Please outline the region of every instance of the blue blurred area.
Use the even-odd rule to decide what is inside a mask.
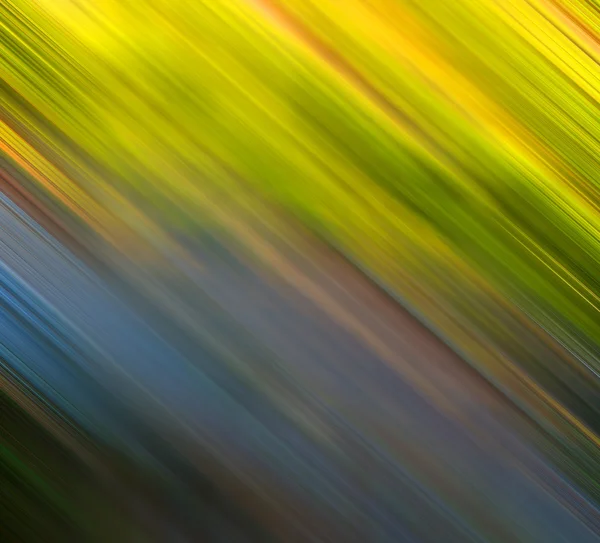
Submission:
[[[599,540],[593,506],[568,486],[538,450],[533,428],[513,407],[407,313],[371,293],[357,273],[346,270],[345,283],[334,282],[326,265],[316,269],[313,262],[298,260],[298,269],[322,288],[370,334],[367,339],[353,333],[327,311],[269,271],[213,247],[195,250],[203,271],[182,273],[168,268],[150,280],[140,274],[138,284],[117,268],[97,274],[5,198],[0,205],[0,228],[2,360],[8,371],[28,382],[39,396],[99,440],[168,478],[179,479],[175,466],[184,461],[202,473],[195,460],[200,454],[230,474],[230,484],[258,497],[263,522],[286,541],[499,541],[590,542]],[[382,345],[411,368],[407,374],[388,365]],[[414,387],[420,377],[436,387],[435,398]]]

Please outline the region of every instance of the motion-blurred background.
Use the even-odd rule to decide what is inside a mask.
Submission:
[[[0,542],[51,543],[207,542],[446,543],[584,543],[600,541],[600,8],[596,0],[0,0]]]

